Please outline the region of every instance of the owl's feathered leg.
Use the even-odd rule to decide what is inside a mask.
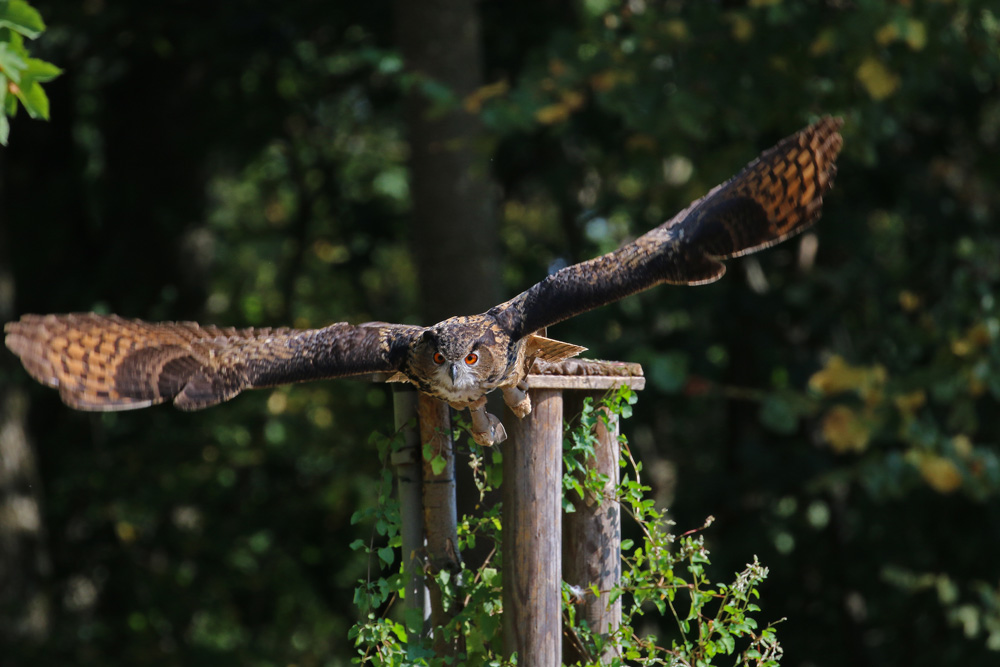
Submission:
[[[491,446],[507,440],[507,434],[500,420],[495,416],[485,411],[486,397],[484,396],[469,406],[471,421],[471,433],[475,442],[482,446]]]
[[[512,386],[502,387],[503,398],[505,402],[514,414],[519,418],[523,418],[531,412],[532,407],[528,391],[528,385],[524,380]]]

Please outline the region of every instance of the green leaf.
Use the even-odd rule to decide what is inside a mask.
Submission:
[[[395,552],[393,548],[388,546],[380,548],[376,551],[379,557],[387,566],[392,565],[395,556]]]
[[[9,120],[6,115],[0,113],[0,145],[6,146],[8,143],[10,128]]]
[[[45,29],[45,25],[39,13],[24,0],[10,0],[6,2],[0,2],[0,27],[6,27],[31,39],[37,38]]]
[[[39,83],[48,82],[62,74],[62,70],[53,64],[36,58],[27,58],[25,73]]]
[[[48,98],[43,89],[36,81],[26,79],[23,86],[13,91],[31,117],[36,118],[49,119],[49,103]]]
[[[419,608],[413,608],[407,609],[403,612],[405,626],[409,631],[415,634],[419,634],[422,631],[424,622],[423,615],[423,610]]]
[[[0,42],[0,69],[9,79],[15,83],[20,83],[21,79],[21,73],[27,68],[27,62],[18,51],[13,48],[8,43]]]
[[[784,397],[777,395],[768,395],[762,402],[759,413],[759,417],[763,425],[776,433],[786,435],[793,433],[798,427],[799,417],[794,405]]]
[[[440,475],[444,471],[447,466],[447,460],[441,455],[439,454],[430,461],[432,469],[434,475]]]

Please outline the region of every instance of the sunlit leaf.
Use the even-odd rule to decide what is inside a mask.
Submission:
[[[821,431],[824,439],[836,453],[862,452],[867,447],[871,434],[869,426],[848,406],[838,405],[830,409],[822,419]]]
[[[905,394],[898,395],[893,398],[893,403],[905,418],[911,418],[919,409],[925,405],[927,397],[923,390],[918,390]]]
[[[52,64],[42,60],[34,58],[28,58],[26,62],[25,74],[29,76],[39,83],[45,83],[59,76],[63,72],[60,68]]]
[[[731,36],[738,42],[746,42],[750,40],[754,33],[754,26],[751,20],[744,15],[739,13],[731,13],[728,17],[731,27]]]
[[[483,103],[493,98],[504,95],[510,90],[510,82],[506,79],[501,79],[493,83],[481,87],[466,97],[463,102],[463,106],[465,110],[471,113],[476,113],[481,110]]]
[[[23,0],[7,0],[0,3],[0,26],[9,28],[29,38],[33,39],[42,33],[46,26],[38,11]]]
[[[918,466],[921,475],[930,487],[941,494],[950,494],[962,486],[962,476],[956,465],[950,460],[944,457],[930,454],[919,457]]]
[[[887,375],[885,368],[877,364],[870,367],[849,365],[840,355],[832,355],[823,369],[813,374],[809,380],[809,388],[820,394],[828,396],[850,391],[856,392],[863,397],[867,397],[880,389],[886,383]]]
[[[869,56],[856,69],[855,76],[872,98],[877,101],[883,100],[894,94],[899,88],[901,81],[900,77],[889,69],[886,65],[876,58]]]
[[[22,73],[27,66],[27,62],[21,53],[12,48],[10,44],[5,42],[0,42],[0,69],[7,78],[15,84],[20,83]]]

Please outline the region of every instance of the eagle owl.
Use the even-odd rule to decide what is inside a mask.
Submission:
[[[696,285],[714,282],[726,272],[722,260],[764,249],[804,230],[819,217],[823,195],[831,188],[842,143],[840,119],[825,117],[769,149],[734,176],[661,225],[611,253],[559,270],[512,299],[477,315],[454,317],[428,327],[382,323],[337,323],[318,330],[221,328],[186,322],[153,323],[98,314],[28,315],[5,325],[6,343],[36,380],[58,389],[64,403],[76,409],[101,411],[140,408],[171,400],[181,410],[201,409],[228,400],[245,389],[318,379],[381,372],[393,373],[392,380],[412,382],[420,391],[448,402],[456,409],[470,408],[473,438],[482,445],[494,444],[507,438],[501,422],[485,410],[486,394],[500,387],[505,401],[520,418],[532,409],[524,380],[534,359],[554,361],[574,356],[585,349],[538,335],[550,325],[661,283]]]

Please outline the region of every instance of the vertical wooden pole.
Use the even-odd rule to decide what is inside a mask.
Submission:
[[[405,609],[420,609],[426,622],[428,613],[421,560],[424,538],[424,524],[421,481],[422,473],[420,439],[416,423],[417,413],[417,393],[414,387],[398,383],[393,385],[393,401],[395,426],[397,430],[403,430],[404,446],[392,454],[391,462],[396,470],[401,519],[402,561],[404,570],[407,574],[407,583],[405,589]]]
[[[595,426],[597,442],[594,457],[587,462],[589,468],[608,478],[601,492],[602,500],[591,496],[581,499],[574,493],[572,500],[575,511],[564,516],[563,547],[567,557],[563,563],[563,577],[568,584],[584,591],[583,599],[577,610],[577,620],[584,620],[594,633],[607,635],[617,630],[621,623],[621,599],[611,602],[610,589],[620,584],[621,574],[621,524],[619,503],[613,499],[619,480],[619,451],[617,419],[611,414],[609,421],[600,420]],[[611,645],[603,656],[585,656],[580,645],[572,634],[568,634],[565,647],[568,663],[586,659],[610,660],[615,654],[615,647]],[[604,395],[600,392],[571,391],[567,399],[566,418],[572,418],[582,412],[584,398],[590,396],[597,406]],[[596,597],[591,591],[592,585],[600,592]]]
[[[533,412],[521,421],[506,410],[504,422],[510,437],[503,450],[502,521],[503,528],[502,561],[504,654],[509,657],[516,652],[518,665],[539,666],[562,665],[561,616],[561,517],[562,395],[560,390],[539,389],[532,391]]]
[[[418,417],[420,428],[420,439],[431,455],[423,459],[423,507],[426,536],[426,549],[431,575],[445,569],[457,574],[461,569],[461,558],[458,548],[454,445],[451,435],[451,423],[449,407],[445,402],[420,393],[418,399]],[[429,585],[432,626],[446,626],[458,609],[445,610],[441,589],[433,583]],[[445,641],[441,632],[435,636],[434,648],[438,656],[455,655],[464,648],[463,638],[458,637],[450,644]],[[438,472],[434,472],[434,460],[438,457],[445,463]]]
[[[432,567],[435,571],[445,567],[458,568],[460,561],[457,548],[457,511],[455,499],[455,472],[454,445],[451,435],[451,424],[449,407],[446,403],[423,394],[418,394],[418,405],[420,440],[434,458],[438,456],[445,462],[443,468],[435,474],[431,460],[423,458],[423,505],[427,552]]]

